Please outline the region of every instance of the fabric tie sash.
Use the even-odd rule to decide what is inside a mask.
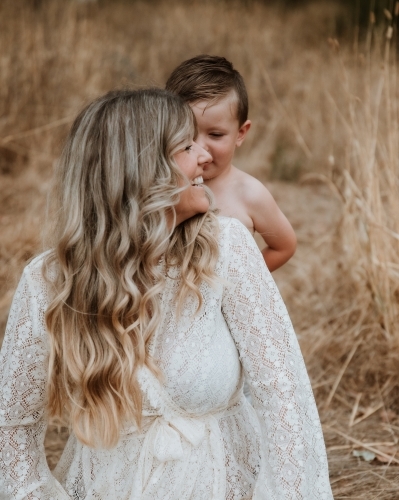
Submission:
[[[172,421],[167,421],[164,417],[160,416],[156,418],[148,432],[153,435],[153,455],[161,462],[165,462],[169,460],[176,460],[185,458],[181,440],[181,436],[194,446],[195,448],[199,446],[205,435],[205,423],[197,419],[177,417],[174,417]]]
[[[192,455],[198,453],[204,457],[208,457],[206,461],[210,468],[212,479],[210,499],[215,500],[225,500],[226,484],[225,455],[223,441],[218,421],[223,416],[233,415],[239,411],[242,403],[242,387],[237,392],[226,407],[218,409],[208,414],[192,416],[177,406],[155,376],[145,367],[138,372],[138,379],[143,393],[151,406],[143,412],[143,419],[141,432],[134,426],[125,429],[125,433],[142,432],[144,437],[136,470],[141,472],[135,475],[135,480],[129,500],[154,500],[154,494],[153,485],[157,484],[163,477],[176,478],[170,483],[176,485],[168,491],[167,498],[171,500],[186,500],[199,472],[200,462]],[[184,474],[186,483],[183,489],[176,488],[181,482]],[[181,465],[174,465],[175,460]],[[190,474],[186,471],[190,466]],[[191,487],[187,481],[192,481]]]

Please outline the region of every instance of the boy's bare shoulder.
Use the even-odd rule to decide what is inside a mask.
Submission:
[[[250,207],[254,207],[260,202],[264,203],[270,200],[274,200],[268,189],[257,179],[249,174],[238,169],[234,167],[234,183],[238,192],[239,196],[244,203]]]

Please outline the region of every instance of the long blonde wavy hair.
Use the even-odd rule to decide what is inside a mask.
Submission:
[[[62,418],[66,414],[73,432],[81,442],[90,446],[112,447],[117,443],[123,423],[127,421],[141,422],[142,396],[137,380],[137,369],[145,364],[159,377],[159,370],[145,348],[156,330],[161,318],[160,296],[166,279],[158,261],[181,267],[181,285],[176,302],[182,304],[189,293],[195,294],[200,309],[202,302],[199,286],[202,281],[213,283],[215,265],[218,257],[217,220],[212,211],[191,218],[174,228],[170,228],[170,216],[182,190],[180,180],[184,177],[173,159],[174,154],[192,140],[195,132],[195,122],[190,108],[176,95],[157,89],[112,92],[92,102],[77,117],[72,127],[57,168],[55,185],[56,215],[54,250],[48,255],[45,264],[45,274],[53,292],[45,317],[50,339],[48,387],[48,416]]]

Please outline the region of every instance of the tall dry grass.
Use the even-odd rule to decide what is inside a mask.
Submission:
[[[329,167],[327,174],[314,172],[303,179],[317,179],[329,185],[341,204],[341,220],[332,243],[333,254],[325,254],[335,262],[328,265],[335,270],[334,276],[330,276],[330,305],[322,322],[324,332],[312,346],[312,352],[326,352],[325,367],[336,364],[336,359],[344,362],[327,397],[326,406],[330,404],[339,384],[343,383],[350,392],[367,393],[372,397],[382,386],[393,395],[385,401],[399,411],[397,385],[399,342],[399,105],[397,54],[395,50],[397,33],[394,29],[399,13],[399,2],[392,17],[387,12],[387,24],[378,28],[371,22],[366,39],[356,44],[356,51],[341,49],[337,40],[329,40],[335,58],[328,76],[333,78],[323,86],[329,122],[323,131],[331,143],[327,150]]]
[[[253,130],[236,158],[238,166],[263,180],[294,181],[282,203],[298,219],[299,254],[276,276],[286,300],[305,355],[326,432],[334,474],[350,461],[351,438],[374,443],[383,431],[379,419],[381,409],[392,411],[389,422],[391,438],[399,427],[398,353],[399,347],[399,102],[396,29],[398,9],[377,26],[371,24],[365,39],[334,40],[338,20],[346,17],[342,5],[327,2],[308,4],[300,9],[277,10],[263,3],[179,1],[78,3],[71,1],[3,1],[0,5],[0,268],[0,337],[15,285],[25,260],[41,250],[47,192],[53,167],[72,118],[84,103],[111,88],[126,86],[163,85],[171,70],[182,60],[200,53],[222,54],[231,59],[245,77],[249,93]],[[360,492],[357,481],[337,482],[334,491],[348,499]],[[391,486],[380,491],[364,485],[363,498],[393,498]],[[325,185],[322,197],[331,201],[324,213],[309,194],[317,193]],[[348,454],[334,465],[336,447]],[[309,228],[306,238],[302,236],[302,228]]]
[[[311,167],[301,148],[297,151],[295,135],[287,125],[280,109],[276,110],[264,79],[263,68],[270,70],[277,92],[277,96],[283,104],[302,103],[295,113],[306,117],[306,102],[319,84],[304,78],[303,67],[313,72],[319,63],[320,55],[310,48],[324,38],[325,33],[333,34],[337,7],[311,6],[300,12],[293,12],[285,18],[282,12],[254,2],[249,9],[240,2],[218,2],[202,1],[186,3],[177,1],[80,3],[76,1],[38,0],[4,1],[0,2],[0,162],[1,182],[0,201],[2,237],[0,243],[0,287],[4,294],[0,300],[0,326],[3,327],[16,280],[24,262],[42,247],[41,232],[45,215],[45,196],[51,176],[52,166],[60,151],[61,145],[73,117],[86,102],[111,88],[124,86],[163,85],[172,69],[184,59],[200,53],[222,54],[233,61],[245,77],[249,90],[254,128],[238,159],[240,166],[261,176],[269,169],[270,158],[274,156],[273,165],[279,162],[278,155],[282,156],[282,163],[289,163],[286,168],[272,168],[275,176],[292,178],[291,155],[298,172]],[[317,150],[314,158],[324,154],[318,140],[310,146]],[[315,125],[301,123],[306,129]],[[327,54],[329,47],[325,44],[323,51]]]

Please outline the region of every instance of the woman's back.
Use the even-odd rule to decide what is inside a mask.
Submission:
[[[169,269],[162,297],[162,321],[149,346],[149,350],[164,374],[163,384],[145,367],[139,372],[138,379],[143,395],[143,416],[141,432],[133,422],[125,422],[118,445],[110,450],[89,448],[83,445],[72,434],[55,472],[56,481],[50,480],[46,492],[56,498],[95,499],[202,499],[299,498],[313,499],[331,498],[323,439],[315,405],[301,355],[287,313],[276,288],[249,233],[240,223],[232,219],[220,218],[220,255],[216,268],[219,281],[214,288],[204,283],[200,286],[204,301],[201,311],[195,316],[197,301],[189,297],[179,318],[176,312],[176,290],[179,284],[179,268]],[[47,286],[40,275],[42,259],[36,259],[27,268],[15,298],[9,328],[19,323],[18,336],[3,349],[4,367],[1,374],[4,380],[13,381],[6,394],[12,394],[13,405],[8,407],[2,399],[0,422],[9,429],[3,449],[12,449],[11,469],[14,475],[19,475],[22,493],[31,473],[45,478],[46,472],[44,453],[38,456],[39,462],[28,459],[45,432],[44,402],[47,352],[47,337],[42,313],[31,315],[32,305],[39,301],[41,312],[45,311]],[[242,365],[249,379],[255,408],[248,403],[242,392]]]

